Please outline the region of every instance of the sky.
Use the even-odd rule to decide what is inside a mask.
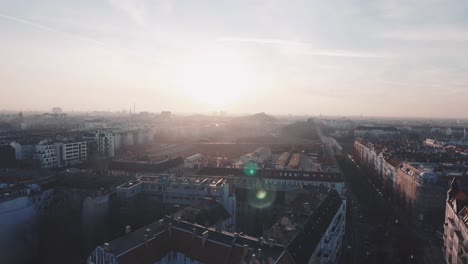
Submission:
[[[267,112],[272,114],[349,115],[443,117],[467,117],[468,81],[468,1],[432,0],[340,0],[336,1],[224,0],[154,0],[69,0],[0,0],[0,109],[49,111],[53,106],[60,106],[66,111],[114,111],[129,110],[135,102],[137,111],[211,112],[221,110],[231,113]]]

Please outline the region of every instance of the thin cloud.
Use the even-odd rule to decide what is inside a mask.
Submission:
[[[37,29],[44,30],[42,31],[47,31],[57,33],[61,33],[61,32],[57,30],[40,24],[27,20],[12,16],[0,13],[0,18],[2,18],[11,21],[23,24],[28,25]]]
[[[58,30],[54,28],[37,23],[30,20],[25,19],[0,13],[0,18],[18,23],[32,27],[40,30],[54,33],[64,35],[68,37],[85,41],[94,43],[95,44],[104,45],[104,43],[99,41],[92,38],[87,37],[66,32]]]
[[[388,58],[393,57],[388,54],[372,52],[363,52],[347,50],[329,49],[316,49],[312,47],[309,43],[300,41],[283,39],[267,38],[249,38],[229,37],[220,38],[218,41],[225,42],[250,43],[252,44],[263,45],[271,45],[288,48],[292,51],[306,55],[315,56],[333,57],[350,58]]]
[[[382,38],[389,39],[409,41],[428,41],[451,42],[463,42],[468,41],[468,31],[464,29],[454,26],[437,26],[435,27],[423,27],[407,29],[397,31],[393,31],[387,32],[381,35]]]
[[[140,26],[144,25],[146,20],[147,10],[144,0],[107,0],[110,5],[110,6],[125,13],[134,23]]]
[[[218,41],[225,42],[231,42],[248,43],[259,44],[263,44],[290,45],[305,45],[305,43],[304,42],[289,40],[282,39],[266,38],[252,38],[232,37],[223,37],[218,40]]]
[[[390,55],[385,53],[374,53],[360,52],[345,50],[312,50],[308,52],[306,52],[306,54],[314,56],[338,57],[359,58],[370,58],[368,59],[377,58],[389,58],[394,57]]]

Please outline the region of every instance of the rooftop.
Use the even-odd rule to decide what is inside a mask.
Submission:
[[[359,126],[354,129],[356,130],[374,130],[387,131],[391,131],[398,132],[399,130],[397,128],[393,127],[379,127],[363,126]]]
[[[311,257],[334,216],[341,205],[341,198],[336,191],[330,190],[326,197],[316,210],[309,217],[302,228],[287,245],[275,244],[272,239],[256,238],[230,232],[218,231],[212,228],[206,228],[200,225],[187,222],[180,219],[167,216],[162,219],[110,242],[98,247],[98,251],[102,250],[115,256],[120,264],[131,263],[153,263],[161,259],[172,251],[179,252],[194,260],[205,263],[248,263],[252,261],[262,263],[276,263],[293,264],[306,263]],[[206,201],[216,208],[216,201]],[[93,259],[97,256],[93,254],[89,257]]]
[[[247,175],[243,169],[233,168],[223,168],[207,167],[202,169],[194,175],[199,176],[220,176],[229,178],[233,177],[250,178],[258,178],[279,179],[302,180],[320,181],[327,182],[343,182],[344,180],[341,174],[337,172],[317,171],[290,171],[286,170],[266,169],[259,169],[252,175]]]
[[[163,161],[157,162],[132,161],[112,161],[109,167],[112,170],[139,171],[143,171],[156,173],[160,173],[183,164],[184,160],[181,156],[176,158],[168,159]]]

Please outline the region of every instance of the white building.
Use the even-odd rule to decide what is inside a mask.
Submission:
[[[81,164],[87,161],[87,145],[85,141],[80,141],[82,142],[77,142],[55,143],[57,156],[58,158],[58,163],[60,167],[74,165]]]
[[[393,127],[373,127],[359,126],[355,128],[354,132],[354,136],[359,137],[373,136],[374,137],[380,137],[384,136],[391,137],[399,136],[400,132],[397,128]]]
[[[201,163],[204,157],[202,154],[195,154],[186,158],[185,157],[184,164],[184,168],[186,168],[197,169],[201,167]]]
[[[38,161],[41,168],[55,168],[59,167],[58,157],[57,156],[57,152],[55,144],[47,142],[48,141],[42,141],[40,142],[35,147],[35,152],[33,158],[33,159]]]
[[[158,176],[145,176],[141,177],[137,180],[130,181],[117,187],[117,196],[121,202],[124,211],[127,206],[131,206],[134,199],[138,196],[148,199],[152,199],[167,204],[192,205],[207,197],[220,201],[231,216],[228,220],[224,222],[223,230],[229,230],[235,228],[236,212],[236,200],[227,183],[227,179],[221,178],[184,177],[177,177],[167,174],[162,174]]]
[[[85,121],[83,125],[84,129],[101,129],[108,128],[108,124],[106,121],[99,119],[95,119],[93,120],[89,120]]]
[[[33,144],[22,144],[17,142],[13,142],[9,144],[15,149],[15,156],[16,160],[20,161],[23,160],[33,159],[33,157],[35,150],[35,145]]]
[[[245,164],[249,162],[264,163],[271,157],[271,149],[267,147],[259,147],[253,152],[243,155],[240,159],[243,164]]]
[[[34,256],[35,250],[37,250],[37,225],[38,216],[44,214],[45,208],[50,205],[53,189],[44,190],[36,184],[32,184],[25,186],[10,184],[0,184],[0,254],[2,263],[28,263]]]
[[[111,132],[109,132],[101,130],[95,130],[91,135],[83,137],[86,139],[91,139],[95,141],[97,146],[97,152],[100,158],[105,158],[112,157],[115,155],[114,142],[114,134]]]

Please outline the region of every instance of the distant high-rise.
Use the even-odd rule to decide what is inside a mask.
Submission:
[[[53,107],[51,111],[53,113],[57,113],[58,114],[62,113],[62,111],[61,107]]]
[[[163,118],[167,118],[167,119],[171,117],[171,115],[172,115],[170,111],[162,111],[161,114],[162,119]]]

